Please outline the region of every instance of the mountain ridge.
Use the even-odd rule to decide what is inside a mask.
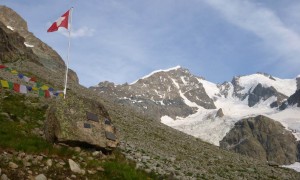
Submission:
[[[152,117],[161,122],[174,128],[214,144],[218,146],[219,142],[238,120],[252,116],[261,115],[272,116],[272,118],[281,122],[287,122],[284,118],[280,117],[281,112],[278,109],[281,105],[286,103],[287,99],[297,90],[297,79],[281,79],[265,73],[258,73],[247,75],[233,77],[231,82],[227,81],[222,84],[216,84],[205,80],[205,78],[192,75],[189,70],[180,66],[176,66],[165,70],[160,70],[154,71],[131,84],[115,85],[109,82],[101,83],[96,86],[90,88],[100,94],[107,95],[117,103],[137,108],[143,115]],[[176,109],[168,108],[170,100],[177,102]],[[218,111],[223,111],[223,117],[216,117]],[[286,128],[292,128],[291,125],[286,125]],[[211,133],[217,131],[217,135]],[[294,110],[298,114],[298,110]]]

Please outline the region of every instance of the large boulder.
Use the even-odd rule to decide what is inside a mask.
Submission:
[[[116,130],[111,121],[108,113],[102,104],[96,101],[84,98],[72,96],[69,96],[65,99],[59,99],[49,107],[46,116],[45,129],[45,133],[46,139],[52,142],[59,142],[67,144],[73,146],[78,146],[91,147],[102,150],[111,150],[116,147],[119,142],[116,135]]]
[[[269,118],[261,115],[260,116],[248,118],[237,122],[234,127],[230,131],[220,142],[220,147],[225,149],[256,158],[263,160],[275,162],[279,164],[291,164],[297,161],[298,151],[296,139],[292,133],[284,128],[280,123]]]

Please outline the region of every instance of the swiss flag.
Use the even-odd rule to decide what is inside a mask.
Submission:
[[[70,11],[69,9],[68,11],[61,16],[58,20],[55,21],[47,31],[48,32],[52,32],[57,31],[59,27],[63,27],[67,29],[68,29],[68,22]]]

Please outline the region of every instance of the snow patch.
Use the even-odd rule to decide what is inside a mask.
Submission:
[[[212,98],[216,95],[220,93],[220,89],[217,86],[217,85],[211,82],[198,78],[197,77],[198,82],[202,84],[204,88],[207,95],[211,98]]]
[[[298,162],[293,163],[295,164],[285,165],[281,166],[283,167],[293,169],[298,172],[300,172],[300,163]]]
[[[259,83],[261,83],[263,87],[269,87],[273,86],[277,91],[287,96],[291,96],[296,90],[296,80],[294,79],[282,79],[274,77],[271,80],[271,78],[261,74],[251,74],[253,75],[243,76],[238,79],[240,87],[241,86],[246,88],[242,90],[241,93],[247,93],[251,88],[255,88]]]
[[[7,26],[7,28],[13,31],[14,31],[14,28],[10,26]]]
[[[178,65],[178,66],[163,70],[162,69],[158,70],[156,70],[145,76],[129,84],[131,85],[135,84],[138,80],[143,79],[145,79],[151,76],[156,73],[161,72],[168,72],[172,70],[176,70],[182,67]]]
[[[24,42],[24,45],[27,47],[33,48],[34,46],[35,45],[31,45],[26,42]]]

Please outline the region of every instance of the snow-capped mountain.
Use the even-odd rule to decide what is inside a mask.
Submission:
[[[300,129],[300,113],[300,109],[291,105],[285,111],[280,111],[278,107],[287,104],[287,99],[297,91],[297,80],[299,85],[299,79],[280,79],[264,73],[258,73],[250,75],[234,77],[232,81],[221,84],[217,84],[207,81],[203,78],[191,74],[187,69],[178,66],[173,68],[165,70],[158,70],[130,84],[116,85],[109,82],[102,82],[91,88],[108,97],[115,99],[116,103],[120,103],[127,106],[131,106],[138,110],[145,115],[159,119],[163,123],[174,128],[219,146],[219,142],[234,125],[234,123],[244,118],[251,117],[258,115],[264,115],[281,122],[286,128],[294,130],[294,134],[300,139],[300,135],[296,130]]]

